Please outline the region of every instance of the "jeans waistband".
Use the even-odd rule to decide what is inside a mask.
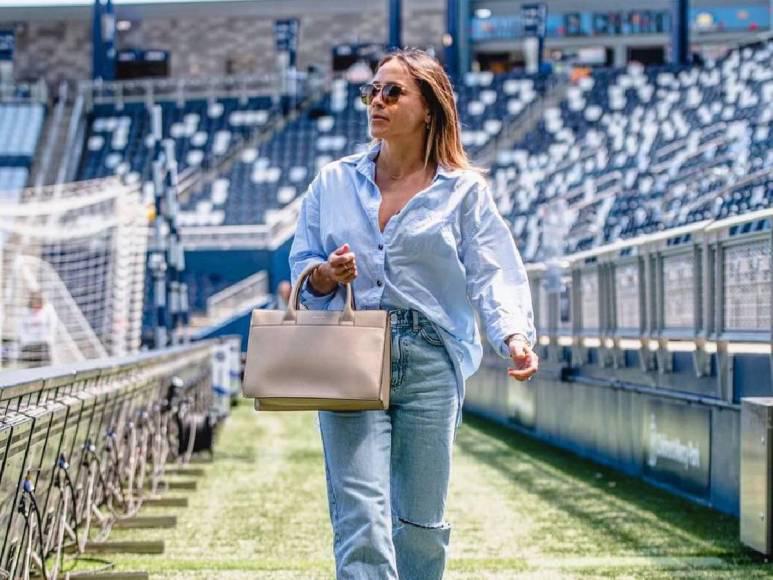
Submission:
[[[416,330],[423,326],[431,326],[431,321],[425,315],[418,311],[413,309],[399,309],[387,308],[389,315],[392,328],[412,328]]]

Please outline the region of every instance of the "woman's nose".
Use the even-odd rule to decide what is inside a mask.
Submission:
[[[374,104],[379,103],[382,109],[383,107],[384,109],[385,104],[382,97],[382,93],[383,89],[374,90],[375,94],[371,99],[371,107],[373,108]]]

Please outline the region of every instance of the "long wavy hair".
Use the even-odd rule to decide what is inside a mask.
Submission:
[[[425,52],[417,49],[403,49],[388,53],[379,63],[377,69],[392,60],[397,60],[404,65],[418,85],[430,112],[430,118],[426,141],[424,159],[425,168],[429,163],[436,163],[447,169],[477,169],[472,166],[462,145],[460,123],[450,79],[438,61]]]

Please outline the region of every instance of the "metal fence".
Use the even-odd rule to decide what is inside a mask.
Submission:
[[[624,241],[567,257],[559,262],[528,266],[535,302],[535,316],[541,345],[571,347],[574,365],[582,364],[588,347],[598,347],[613,365],[625,349],[639,351],[644,369],[668,372],[673,352],[692,352],[698,373],[706,367],[707,355],[727,356],[729,344],[731,352],[769,353],[773,337],[771,261],[773,210],[763,210],[721,221],[697,223],[658,234]],[[722,396],[730,401],[733,389],[725,389]]]
[[[465,402],[466,411],[479,412],[531,435],[726,512],[738,515],[740,501],[740,403],[751,397],[773,396],[773,341],[771,259],[773,240],[773,208],[714,222],[707,221],[605,246],[550,262],[528,266],[537,330],[540,371],[532,382],[520,383],[508,379],[505,360],[485,355],[482,370],[470,379]]]
[[[99,504],[125,501],[120,510],[125,514],[141,505],[148,483],[158,478],[159,461],[176,456],[174,448],[157,457],[157,443],[164,443],[152,417],[159,417],[157,425],[174,430],[173,422],[163,424],[160,417],[174,404],[184,407],[189,424],[178,422],[176,434],[179,446],[191,444],[184,451],[189,459],[196,426],[214,410],[227,414],[228,405],[220,402],[239,390],[238,357],[227,356],[239,339],[227,338],[142,354],[120,359],[106,359],[65,366],[4,372],[0,374],[0,572],[9,577],[23,577],[30,571],[29,554],[36,555],[38,567],[55,549],[59,518],[76,529],[98,512]],[[94,499],[94,506],[84,510],[86,489],[91,493],[95,478],[105,480],[112,468],[121,489],[109,491],[107,485]],[[63,471],[72,483],[69,516],[63,516]],[[34,519],[28,514],[32,498],[40,517]],[[101,475],[89,476],[95,464],[100,466]],[[139,471],[135,466],[147,460],[148,470]],[[174,387],[178,389],[174,403],[169,389]],[[88,538],[77,537],[77,543],[84,546]],[[126,492],[135,496],[126,504]],[[110,505],[108,511],[116,512],[116,505]],[[149,459],[152,455],[155,462],[152,469]]]

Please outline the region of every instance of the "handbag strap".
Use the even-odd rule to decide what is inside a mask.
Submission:
[[[290,299],[288,302],[287,309],[283,322],[297,322],[297,311],[300,307],[300,291],[307,279],[312,273],[321,263],[317,262],[308,265],[299,276],[292,288]],[[354,317],[355,303],[354,292],[351,284],[345,284],[346,296],[344,307],[339,320],[340,323],[354,323]]]

